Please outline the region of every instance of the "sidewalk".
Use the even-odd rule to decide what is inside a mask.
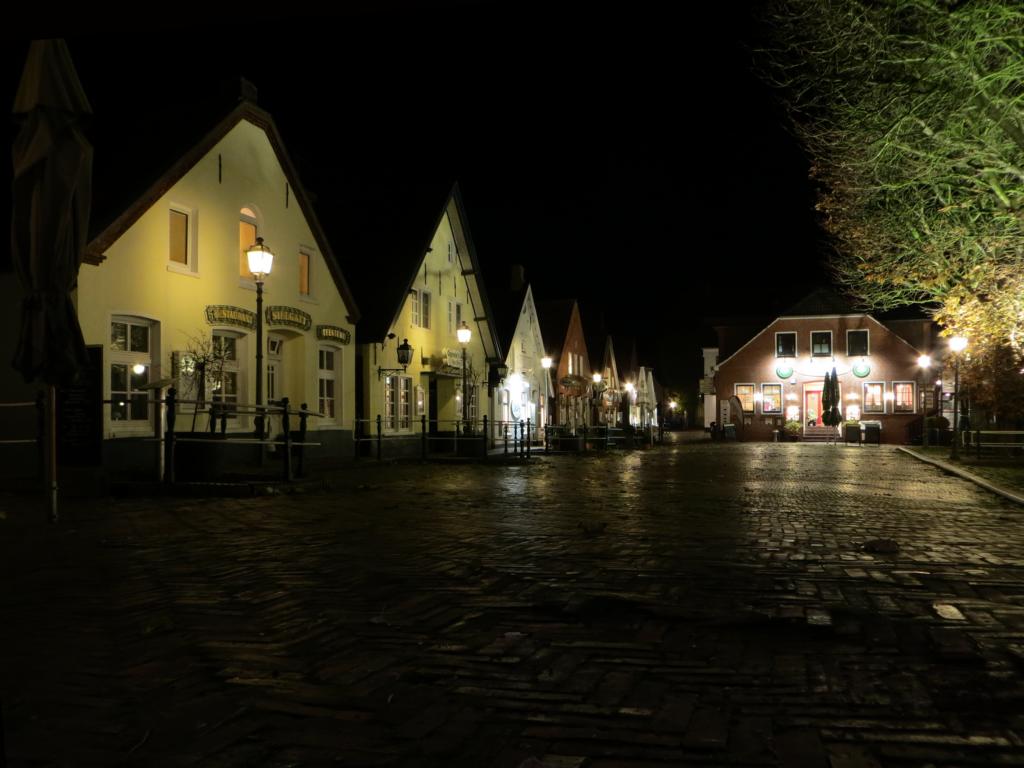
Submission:
[[[994,493],[1019,504],[1024,505],[1024,492],[1008,488],[1005,483],[995,482],[991,479],[987,479],[966,469],[963,465],[959,465],[938,457],[925,455],[921,450],[899,445],[898,450],[908,454],[924,462],[937,467],[949,473],[970,481]],[[1024,482],[1024,466],[1020,470]]]

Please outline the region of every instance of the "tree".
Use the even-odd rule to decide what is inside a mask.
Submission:
[[[986,0],[959,2],[944,0],[770,0],[762,17],[770,29],[758,55],[759,69],[780,90],[795,132],[811,160],[811,174],[820,191],[817,207],[836,247],[831,265],[836,280],[866,309],[884,310],[907,305],[923,305],[947,333],[968,335],[978,358],[1004,345],[1019,363],[1024,346],[1024,88],[1024,4]]]

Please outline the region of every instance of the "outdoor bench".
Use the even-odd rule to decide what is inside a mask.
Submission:
[[[980,457],[982,449],[1024,449],[1024,431],[1006,430],[975,430],[964,432],[964,438],[965,448],[974,447],[976,455]]]

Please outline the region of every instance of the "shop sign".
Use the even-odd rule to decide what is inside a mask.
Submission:
[[[205,309],[206,321],[212,325],[227,325],[236,326],[248,329],[255,329],[256,323],[256,316],[254,312],[243,308],[226,305],[208,305]]]
[[[329,325],[316,325],[316,335],[319,340],[334,341],[342,345],[348,345],[351,340],[351,334],[349,330],[340,327]]]
[[[268,325],[293,327],[304,331],[309,330],[312,325],[312,319],[309,314],[297,308],[285,306],[268,306],[265,311],[265,317]]]

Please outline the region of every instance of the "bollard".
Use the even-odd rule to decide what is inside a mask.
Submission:
[[[549,424],[545,427],[544,434],[544,453],[547,454],[549,453],[549,440],[551,425]]]
[[[299,439],[300,444],[298,447],[298,462],[297,477],[304,477],[304,458],[305,444],[307,435],[308,403],[302,403],[299,418],[300,418]]]
[[[582,433],[583,439],[582,450],[586,453],[587,447],[587,426],[585,422],[582,426]]]
[[[218,406],[216,401],[210,403],[209,420],[209,434],[215,434],[216,432],[217,410]]]
[[[427,427],[426,414],[421,415],[421,459],[425,462],[427,455]]]
[[[519,422],[513,422],[513,455],[515,456],[519,454],[520,444],[520,427]]]
[[[177,392],[176,388],[172,387],[167,390],[166,403],[166,423],[164,439],[165,465],[164,482],[173,486],[176,480],[175,465],[175,443],[176,399]]]
[[[45,488],[47,483],[46,460],[46,446],[45,435],[46,427],[45,394],[43,390],[38,390],[35,403],[36,407],[37,433],[36,445],[37,449],[38,475],[41,485]]]
[[[530,419],[526,419],[526,457],[528,460],[530,456],[531,446],[531,423]]]
[[[507,457],[508,451],[508,426],[507,422],[503,424],[504,451],[504,453]]]
[[[975,436],[976,454],[977,458],[981,458],[981,445],[980,430],[975,430]]]
[[[282,429],[284,437],[285,448],[284,467],[284,480],[289,482],[293,479],[290,426],[288,409],[289,405],[289,400],[286,396],[279,400],[282,410]]]
[[[376,418],[377,444],[377,460],[381,461],[382,439],[382,417],[379,413]]]
[[[482,425],[483,429],[482,434],[482,444],[483,458],[486,460],[488,456],[489,442],[489,432],[488,417],[485,413],[482,418]]]
[[[220,435],[226,435],[227,418],[228,408],[225,404],[221,404],[221,405],[218,409],[220,420]]]

